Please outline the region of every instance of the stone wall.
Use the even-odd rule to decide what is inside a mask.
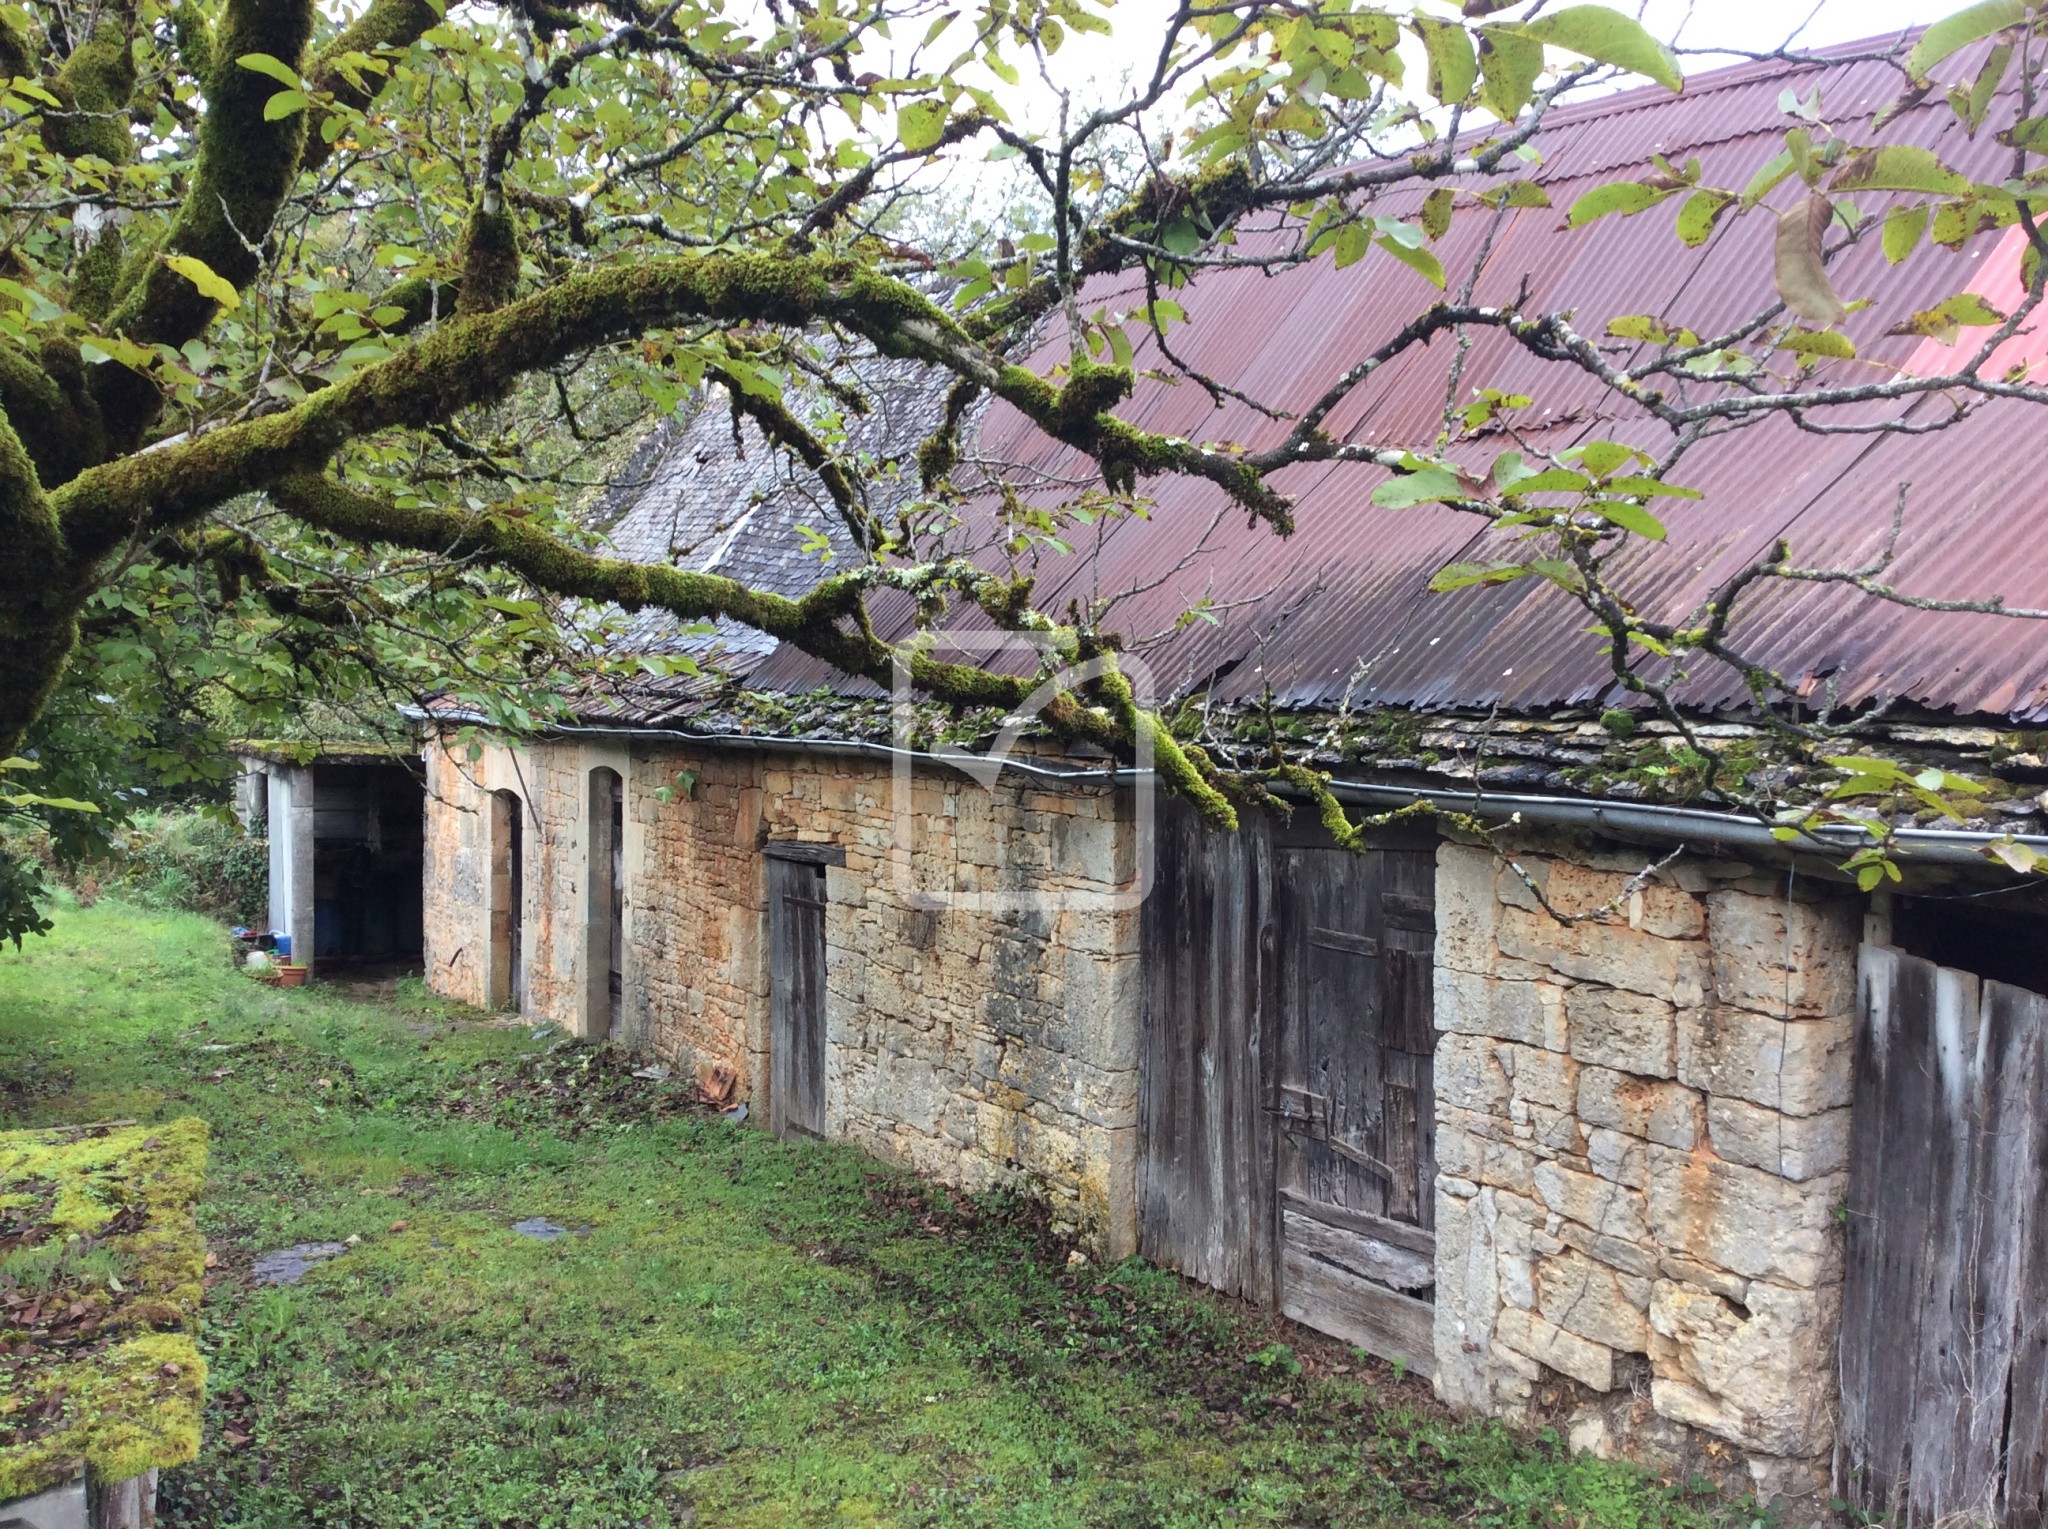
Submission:
[[[919,771],[911,781],[908,849],[898,847],[888,762],[636,742],[630,751],[551,741],[514,752],[491,745],[475,759],[429,749],[427,964],[434,989],[475,1004],[485,1001],[489,937],[490,791],[511,791],[538,810],[525,835],[527,1013],[592,1034],[583,934],[588,771],[604,762],[626,779],[626,1036],[701,1078],[721,1062],[738,1072],[737,1098],[757,1097],[766,1082],[769,1035],[764,839],[801,839],[843,847],[846,863],[828,869],[826,1132],[957,1186],[1026,1182],[1102,1255],[1119,1257],[1135,1249],[1138,918],[1114,896],[1131,875],[1133,832],[1128,801],[1107,788],[1000,780],[992,792],[950,772]]]
[[[1732,1481],[1770,1495],[1816,1490],[1832,1443],[1842,1255],[1837,1213],[1845,1198],[1859,899],[1802,890],[1738,864],[1682,862],[1601,921],[1559,923],[1491,849],[1447,843],[1440,852],[1437,889],[1438,1389],[1461,1409],[1559,1425],[1575,1446]],[[1616,896],[1643,859],[1559,854],[1556,843],[1515,857],[1559,913],[1591,913]]]

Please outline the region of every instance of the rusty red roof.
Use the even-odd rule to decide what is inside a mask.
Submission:
[[[1109,623],[1130,636],[1172,630],[1178,615],[1205,598],[1219,610],[1146,651],[1171,689],[1305,706],[1388,704],[1526,712],[1614,700],[1607,664],[1580,608],[1538,579],[1430,595],[1427,581],[1445,563],[1483,559],[1497,534],[1442,506],[1390,511],[1370,504],[1378,468],[1315,465],[1277,480],[1299,503],[1292,538],[1253,527],[1206,481],[1150,479],[1151,518],[1121,522],[1083,552],[1042,563],[1037,604],[1050,611],[1092,591],[1136,590]],[[1912,485],[1892,582],[1912,594],[2048,607],[2048,495],[2040,419],[2021,403],[1993,403],[1951,429],[1918,436],[1811,435],[1778,418],[1695,448],[1674,477],[1706,492],[1701,502],[1659,501],[1669,541],[1631,544],[1612,561],[1620,584],[1650,616],[1681,620],[1711,586],[1785,537],[1806,566],[1863,561],[1884,543],[1901,483]],[[1649,87],[1559,110],[1542,133],[1540,178],[1554,205],[1514,211],[1497,233],[1476,284],[1476,300],[1573,313],[1580,333],[1601,336],[1609,318],[1648,312],[1706,333],[1755,313],[1771,298],[1771,219],[1730,216],[1702,248],[1687,250],[1671,231],[1675,206],[1567,230],[1563,210],[1588,187],[1649,172],[1651,154],[1702,158],[1708,183],[1739,186],[1783,145],[1780,91],[1821,89],[1825,114],[1852,135],[1897,93],[1901,77],[1889,64],[1748,64],[1694,78],[1680,97]],[[2048,718],[2048,626],[1983,615],[1925,613],[1880,605],[1836,585],[1772,584],[1747,607],[1737,627],[1744,650],[1814,692],[1832,684],[1845,704],[1894,697],[1933,711]],[[1172,342],[1191,366],[1283,409],[1298,410],[1439,295],[1418,276],[1378,253],[1341,272],[1327,259],[1277,276],[1246,270],[1211,270],[1179,295],[1190,318]],[[2012,301],[2018,246],[1994,233],[1888,267],[1872,237],[1851,248],[1831,269],[1843,294],[1873,300],[1846,323],[1860,359],[1823,363],[1818,378],[1835,382],[1956,365],[1957,352],[1883,331],[1965,287]],[[1660,448],[1669,438],[1576,370],[1543,364],[1492,332],[1475,335],[1462,386],[1535,394],[1534,428],[1550,450],[1597,435]],[[1444,408],[1448,338],[1383,370],[1330,420],[1335,435],[1426,451]],[[1145,379],[1119,414],[1147,430],[1260,448],[1288,428],[1237,403],[1217,409],[1199,386]],[[1918,143],[1980,179],[2002,180],[2007,149],[1968,137],[1938,93],[1887,127],[1885,141]],[[980,452],[1058,481],[1087,467],[1001,404],[981,428]],[[755,686],[861,688],[786,647],[754,670]],[[1712,711],[1746,704],[1735,676],[1703,665],[1681,692],[1688,705]],[[1485,218],[1461,214],[1439,250],[1454,286],[1480,247]],[[1135,276],[1095,283],[1082,309],[1142,301]],[[1042,373],[1066,358],[1066,336],[1054,332],[1030,361]],[[1888,409],[1924,421],[1951,407],[1932,397]],[[2036,333],[2011,341],[2013,358],[2037,361],[2048,346]],[[1161,366],[1148,341],[1138,367]]]

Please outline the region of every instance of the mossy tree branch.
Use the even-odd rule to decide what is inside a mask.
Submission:
[[[77,566],[86,569],[138,531],[176,530],[227,499],[321,465],[351,440],[394,427],[421,427],[501,396],[522,376],[600,345],[694,320],[803,327],[834,322],[897,354],[921,359],[981,382],[1059,440],[1095,456],[1112,479],[1174,471],[1199,473],[1221,483],[1259,513],[1286,506],[1252,470],[1226,453],[1138,430],[1106,412],[1131,385],[1126,368],[1083,367],[1061,388],[1020,367],[999,365],[924,294],[844,256],[798,257],[706,254],[590,272],[489,313],[462,317],[282,413],[223,428],[189,442],[112,461],[81,474],[52,497]]]

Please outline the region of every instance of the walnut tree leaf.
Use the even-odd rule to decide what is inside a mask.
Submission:
[[[1840,324],[1849,312],[1828,276],[1822,257],[1824,236],[1834,213],[1828,197],[1815,192],[1788,211],[1780,213],[1774,248],[1774,283],[1778,294],[1792,312],[1810,322],[1823,325]]]

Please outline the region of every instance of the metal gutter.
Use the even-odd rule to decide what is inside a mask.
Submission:
[[[1489,792],[1475,798],[1472,793],[1364,782],[1331,781],[1338,799],[1366,805],[1400,806],[1418,799],[1484,817],[1592,829],[1621,835],[1780,853],[1852,853],[1869,842],[1853,828],[1820,828],[1802,844],[1777,840],[1770,825],[1728,814],[1682,807]],[[1898,858],[1923,863],[1986,866],[1985,846],[2010,839],[2048,854],[2048,836],[1907,828],[1895,831]]]
[[[1342,801],[1375,807],[1397,807],[1420,800],[1483,818],[1586,829],[1623,836],[1780,854],[1850,854],[1868,842],[1851,828],[1822,828],[1803,843],[1788,844],[1775,838],[1769,824],[1704,809],[1526,794],[1466,791],[1332,779],[1331,791]],[[899,759],[954,769],[960,762],[941,754],[861,740],[804,740],[749,734],[631,726],[555,725],[547,733],[574,737],[665,738],[700,745],[755,748],[771,752]],[[2048,856],[2048,835],[2002,835],[1968,831],[1906,828],[1895,831],[1899,859],[1918,863],[1986,867],[1985,847],[2010,838]],[[1003,768],[1041,779],[1097,783],[1156,779],[1156,772],[1130,768],[1072,769],[1010,759]],[[409,719],[483,722],[481,716],[403,708]]]

